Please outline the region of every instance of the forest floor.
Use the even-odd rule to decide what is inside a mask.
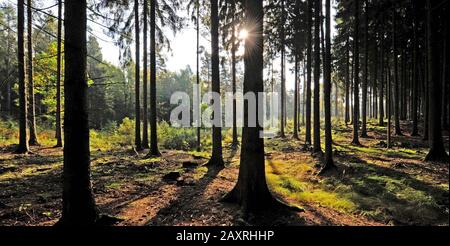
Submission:
[[[303,142],[291,138],[266,140],[266,171],[268,183],[274,196],[283,201],[304,208],[303,212],[274,212],[252,217],[244,221],[237,205],[221,203],[220,198],[233,188],[238,174],[239,152],[225,148],[226,167],[222,169],[207,168],[201,165],[207,161],[208,153],[164,150],[160,158],[145,158],[146,152],[137,153],[129,148],[122,147],[91,150],[93,191],[100,211],[124,219],[117,225],[209,225],[354,225],[358,226],[377,225],[449,225],[449,163],[427,163],[422,162],[427,152],[427,144],[421,137],[393,136],[394,148],[387,150],[385,146],[385,127],[368,125],[369,138],[361,139],[362,146],[351,146],[352,127],[340,124],[333,129],[334,139],[335,159],[338,169],[323,176],[318,176],[320,157],[313,157],[303,146]],[[13,146],[4,146],[0,145],[0,225],[53,225],[61,215],[61,199],[62,149],[49,146],[32,147],[32,154],[24,155],[12,154]],[[407,134],[410,126],[403,124],[403,128]],[[444,141],[448,144],[448,132]]]

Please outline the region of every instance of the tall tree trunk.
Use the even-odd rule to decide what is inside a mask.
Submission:
[[[258,123],[256,127],[250,127],[248,121],[251,110],[245,104],[244,109],[244,124],[242,136],[242,145],[238,180],[235,187],[224,197],[223,201],[236,203],[240,205],[245,215],[251,212],[266,209],[274,209],[285,206],[272,197],[266,182],[265,173],[264,140],[260,136],[262,129]],[[244,62],[245,66],[244,85],[244,93],[251,92],[255,93],[259,97],[258,93],[264,91],[263,86],[263,11],[263,2],[258,0],[245,0],[245,12],[247,29],[249,33],[248,37],[245,42],[245,49]]]
[[[381,34],[380,41],[381,46],[380,49],[380,77],[379,90],[380,94],[379,99],[379,126],[384,126],[384,120],[385,116],[384,112],[384,94],[385,74],[385,58],[384,54],[385,50],[384,41],[384,33]],[[383,18],[383,24],[385,23],[384,19],[384,15]]]
[[[157,74],[156,67],[156,12],[157,0],[151,0],[150,11],[150,64],[150,117],[151,115],[150,124],[151,129],[150,142],[150,149],[149,156],[161,156],[158,146],[157,123],[157,116],[156,103],[157,105],[156,96],[156,72]]]
[[[306,91],[306,99],[305,112],[306,110],[305,116],[306,120],[305,125],[305,145],[311,145],[311,86],[312,64],[312,0],[307,0],[307,23],[308,21],[307,28],[307,68]]]
[[[197,110],[199,111],[197,119],[197,151],[201,151],[201,123],[202,125],[201,118],[201,112],[200,99],[201,95],[200,78],[200,0],[197,0],[196,5],[196,16],[197,14],[196,23],[196,73],[197,93],[197,99],[199,103]]]
[[[220,96],[220,85],[219,42],[219,25],[218,4],[218,0],[211,0],[211,48],[212,52],[211,56],[211,60],[212,68],[211,66],[212,76],[212,92],[216,93]],[[212,156],[207,165],[211,166],[220,167],[224,167],[223,155],[222,150],[222,142],[221,125],[217,125],[218,122],[215,119],[212,129]],[[221,123],[222,112],[221,114],[221,97],[217,98],[213,99],[219,101],[214,103],[214,105],[218,105],[214,109],[214,118],[219,118]]]
[[[35,108],[34,82],[33,77],[33,54],[32,31],[32,0],[27,0],[27,29],[28,27],[27,34],[27,60],[28,64],[27,69],[28,87],[29,93],[28,91],[29,100],[28,119],[29,123],[28,128],[29,126],[29,145],[39,145],[36,129]]]
[[[359,0],[355,0],[354,5],[355,3],[355,8],[354,13],[355,17],[354,30],[354,53],[353,57],[354,61],[354,88],[353,90],[354,94],[353,98],[354,102],[353,115],[353,138],[352,143],[355,145],[360,145],[358,132],[359,128],[359,11],[360,7],[359,4]]]
[[[25,69],[24,34],[24,0],[18,0],[17,7],[17,19],[18,17],[17,26],[18,50],[17,49],[18,59],[18,69],[19,91],[19,108],[20,112],[19,117],[19,145],[16,151],[18,153],[26,153],[29,151],[27,125],[28,125],[27,118],[28,111],[27,100],[27,85],[25,81]]]
[[[298,91],[299,93],[298,78],[298,56],[299,55],[295,54],[294,70],[295,70],[294,74],[295,78],[294,79],[295,83],[294,90],[294,123],[293,136],[296,140],[297,139],[299,138],[298,133]]]
[[[386,104],[387,120],[388,120],[387,125],[388,123],[387,130],[387,148],[391,148],[391,128],[392,124],[391,121],[392,115],[391,108],[392,110],[392,105],[391,78],[391,71],[389,65],[389,61],[388,59],[387,66],[387,86],[386,90],[387,98]]]
[[[140,23],[139,16],[139,0],[135,0],[134,3],[135,27],[135,116],[135,146],[138,151],[142,150],[141,129],[141,117],[140,109],[141,111],[140,102],[140,32],[139,21]]]
[[[367,107],[368,75],[368,54],[369,56],[368,49],[368,31],[369,27],[368,14],[369,7],[368,9],[368,0],[365,0],[365,6],[364,17],[365,21],[364,40],[364,72],[363,70],[364,75],[362,89],[362,120],[361,133],[361,137],[365,138],[368,137],[367,134]]]
[[[427,49],[429,54],[428,59],[429,72],[428,77],[429,108],[429,137],[430,149],[425,159],[427,161],[435,161],[448,163],[449,157],[445,149],[442,135],[441,120],[441,95],[442,91],[440,77],[440,55],[441,51],[439,48],[439,31],[437,27],[439,26],[439,16],[436,14],[432,14],[432,12],[436,7],[437,3],[435,1],[427,0],[427,24],[429,32],[427,37],[428,41],[428,45]]]
[[[282,11],[281,18],[281,51],[281,120],[280,133],[280,137],[283,138],[285,137],[286,115],[286,95],[285,74],[285,26],[284,28],[285,20],[285,1],[281,0],[281,13]]]
[[[86,7],[86,0],[71,0],[65,2],[64,20],[65,38],[65,79],[64,88],[65,94],[64,113],[64,137],[65,141],[64,156],[63,179],[63,203],[62,216],[58,224],[74,226],[72,225],[80,226],[93,225],[98,220],[99,215],[92,192],[90,177],[90,156],[89,143],[88,100],[87,94],[86,59],[87,54],[86,41],[87,22]]]
[[[320,52],[320,25],[321,27],[320,13],[322,5],[321,4],[321,0],[315,0],[314,13],[315,18],[314,22],[315,26],[314,31],[314,102],[313,106],[314,112],[314,125],[313,148],[313,152],[316,153],[322,152],[320,138],[320,65],[321,61]]]
[[[326,0],[326,19],[325,49],[324,74],[324,94],[325,116],[325,160],[323,168],[321,172],[329,169],[334,167],[332,148],[332,141],[331,108],[331,98],[330,100],[331,89],[331,40],[330,36],[331,30],[330,31],[331,26],[330,22],[331,18],[331,7],[330,0]]]
[[[417,70],[418,68],[418,59],[417,55],[418,55],[417,32],[417,13],[416,4],[414,0],[411,0],[411,2],[413,10],[413,40],[412,38],[413,46],[413,56],[412,61],[413,65],[412,74],[413,83],[412,94],[412,122],[413,120],[412,136],[417,136],[419,135],[418,124],[418,74]]]
[[[149,147],[148,124],[148,46],[147,41],[148,41],[147,37],[148,33],[148,0],[143,0],[143,113],[142,118],[143,124],[142,147],[148,149]]]
[[[55,134],[57,142],[56,147],[63,147],[62,136],[61,112],[61,67],[62,69],[61,61],[61,57],[62,35],[62,0],[58,0],[58,21],[57,42],[57,71],[56,94],[56,127]]]
[[[401,102],[400,100],[399,93],[399,89],[398,68],[398,63],[397,42],[397,18],[396,9],[394,6],[393,13],[393,27],[392,31],[393,43],[393,53],[394,69],[393,73],[394,79],[394,112],[395,130],[395,134],[399,136],[403,135],[401,131],[400,124],[400,111],[399,106]]]
[[[232,38],[231,36],[232,44],[231,50],[232,60],[232,87],[233,95],[236,95],[236,38],[235,33],[236,31],[235,14],[234,12],[236,11],[235,0],[233,0],[232,3],[232,9],[233,13],[232,22]],[[232,147],[235,148],[239,145],[237,133],[237,114],[236,116],[237,106],[236,97],[233,97],[233,118],[232,139]]]
[[[350,97],[349,93],[350,87],[350,55],[350,39],[348,36],[347,40],[346,49],[346,75],[345,82],[345,122],[347,125],[350,121]]]
[[[335,81],[335,94],[334,92],[335,98],[335,112],[334,114],[336,118],[337,119],[341,118],[339,116],[339,86],[337,81]]]

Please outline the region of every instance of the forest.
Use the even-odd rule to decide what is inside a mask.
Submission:
[[[368,226],[449,226],[449,125],[450,121],[449,76],[448,0],[83,0],[0,0],[0,226]]]

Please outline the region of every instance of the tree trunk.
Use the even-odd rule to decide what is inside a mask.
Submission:
[[[362,88],[362,120],[361,133],[361,137],[365,138],[368,137],[367,134],[367,106],[368,74],[368,31],[369,27],[368,14],[368,0],[365,0],[365,6],[364,17],[365,21],[364,40],[364,76]]]
[[[149,156],[161,156],[158,146],[157,123],[157,116],[156,103],[157,105],[156,96],[156,72],[157,74],[156,67],[156,12],[157,0],[151,0],[150,11],[150,64],[150,113],[151,117],[150,122],[151,131],[150,140],[150,149]]]
[[[281,0],[281,13],[282,11],[281,18],[281,51],[281,118],[280,133],[280,137],[283,138],[285,137],[286,115],[286,95],[285,74],[285,26],[284,28],[285,20],[285,4],[284,0]]]
[[[62,0],[58,0],[58,24],[57,43],[57,71],[56,94],[56,129],[55,134],[57,142],[56,147],[63,147],[62,136],[61,112],[61,67],[62,69],[61,61],[61,57],[62,35]]]
[[[346,65],[345,92],[345,122],[347,125],[350,121],[350,97],[349,93],[350,87],[350,44],[350,39],[348,36],[346,47]]]
[[[75,1],[65,1],[64,21],[65,37],[65,81],[64,85],[65,97],[64,110],[65,108],[64,120],[65,124],[64,131],[65,146],[64,151],[63,184],[63,203],[62,216],[58,224],[73,226],[81,226],[92,225],[97,221],[99,214],[96,208],[95,201],[92,192],[90,177],[89,123],[88,119],[87,98],[86,58],[87,54],[86,41],[87,22],[86,7],[86,0],[79,0]]]
[[[427,23],[429,32],[427,37],[428,41],[428,45],[427,49],[429,54],[428,59],[429,72],[428,77],[429,108],[429,137],[430,149],[425,159],[427,161],[435,161],[448,163],[449,157],[445,149],[442,135],[441,120],[441,110],[442,104],[441,95],[442,91],[440,77],[440,55],[441,51],[439,48],[438,28],[439,24],[439,16],[431,13],[433,9],[435,9],[437,4],[435,1],[427,0]]]
[[[305,112],[306,110],[305,117],[305,145],[311,145],[311,86],[312,64],[312,0],[307,0],[307,23],[308,21],[307,28],[308,28],[307,33],[307,68],[306,91],[306,99]]]
[[[28,119],[29,123],[28,128],[29,126],[29,145],[35,146],[39,144],[37,136],[36,128],[35,109],[34,83],[33,78],[33,54],[32,31],[32,0],[27,0],[27,24],[28,22],[27,29],[28,27],[27,34],[27,60],[28,64],[27,69],[28,87],[29,93],[28,91],[29,100]]]
[[[143,0],[143,113],[142,117],[143,123],[142,146],[142,147],[147,149],[149,148],[148,125],[148,46],[147,42],[148,28],[148,0]]]
[[[321,24],[320,15],[320,11],[322,6],[320,0],[315,0],[314,3],[315,3],[314,14],[315,18],[314,22],[315,26],[314,31],[314,87],[314,102],[313,106],[314,110],[314,126],[313,147],[313,152],[318,153],[322,152],[320,138],[320,65],[321,61],[320,54],[320,28]]]
[[[384,33],[383,31],[380,40],[381,45],[380,52],[380,79],[379,90],[380,94],[379,99],[379,126],[384,126],[384,120],[385,116],[384,112],[384,94],[385,74],[385,58],[384,54],[385,50],[384,41]],[[383,15],[383,25],[385,24],[385,20]]]
[[[232,87],[233,95],[235,95],[236,95],[236,40],[235,33],[236,31],[235,14],[236,9],[235,4],[235,0],[233,0],[232,3],[232,9],[233,13],[232,22],[232,32],[231,36],[232,44],[231,50],[232,49],[231,53],[232,57]],[[237,133],[237,114],[236,116],[237,106],[236,97],[234,96],[233,99],[233,119],[232,140],[232,147],[235,148],[239,145]]]
[[[295,60],[294,65],[295,75],[294,82],[295,80],[294,99],[294,123],[293,136],[296,140],[297,139],[299,138],[298,133],[298,94],[299,90],[298,85],[298,61],[298,56],[299,55],[295,54]]]
[[[245,216],[252,212],[267,209],[274,209],[283,205],[272,197],[267,185],[265,175],[264,139],[260,138],[261,126],[250,127],[248,121],[250,112],[245,101],[244,112],[244,124],[242,136],[242,145],[238,180],[236,185],[231,192],[224,197],[223,201],[237,203],[241,206]],[[245,42],[245,50],[244,61],[245,65],[244,86],[244,93],[251,92],[255,93],[259,97],[258,93],[264,91],[263,86],[263,6],[263,2],[258,0],[245,0],[245,12],[247,29],[249,33],[248,37]]]
[[[329,169],[334,167],[333,157],[332,143],[332,139],[331,110],[331,98],[330,100],[331,89],[331,40],[330,36],[331,30],[330,31],[331,26],[330,22],[331,22],[330,0],[326,0],[326,19],[325,50],[324,73],[324,95],[325,117],[325,160],[323,168],[321,172]]]
[[[142,150],[141,131],[141,124],[140,109],[141,111],[140,102],[140,32],[139,21],[140,23],[139,16],[139,0],[135,0],[134,4],[135,26],[135,115],[135,146],[138,151]]]
[[[394,102],[393,100],[394,108],[395,133],[398,137],[403,135],[401,131],[400,124],[400,111],[399,106],[401,102],[400,100],[399,93],[399,89],[398,68],[398,63],[397,42],[397,16],[395,7],[394,6],[393,13],[393,27],[392,31],[393,43],[393,56],[394,65],[393,63],[394,68],[393,72],[394,80]]]
[[[355,0],[355,10],[354,39],[354,53],[353,57],[354,61],[354,88],[353,90],[354,94],[353,98],[354,102],[353,115],[353,138],[352,143],[355,145],[360,145],[358,132],[359,128],[359,8],[360,8],[359,4],[359,0]]]
[[[211,0],[211,48],[212,52],[211,56],[212,70],[212,92],[216,93],[220,96],[220,85],[219,42],[219,25],[218,4],[218,0]],[[222,150],[222,142],[221,125],[217,125],[216,123],[220,123],[215,121],[212,128],[212,156],[207,165],[211,166],[220,167],[224,167],[223,155]],[[214,118],[219,117],[221,122],[222,113],[221,112],[221,97],[217,98],[213,99],[220,101],[213,103],[218,106],[214,108]]]
[[[16,151],[18,153],[27,153],[29,150],[28,143],[28,139],[27,124],[28,126],[27,117],[28,112],[27,99],[27,85],[25,81],[25,74],[24,35],[24,0],[18,0],[17,9],[17,16],[18,20],[17,25],[18,49],[18,66],[19,100],[19,108],[20,112],[19,117],[19,145]]]
[[[413,15],[413,40],[412,38],[413,46],[413,58],[412,64],[413,62],[412,77],[413,81],[412,96],[412,122],[413,120],[412,136],[417,136],[419,135],[418,124],[418,71],[417,73],[418,65],[418,59],[417,55],[418,55],[417,32],[417,11],[415,1],[411,1],[414,14]]]
[[[391,121],[392,115],[391,110],[392,106],[392,101],[391,82],[391,73],[389,65],[389,62],[387,62],[387,86],[386,90],[387,98],[386,104],[387,118],[388,120],[387,125],[388,123],[387,130],[387,148],[391,148],[391,128],[392,124]]]
[[[197,121],[197,151],[201,151],[201,126],[202,122],[201,119],[201,112],[200,99],[201,95],[200,80],[200,0],[197,0],[196,5],[197,18],[196,19],[196,71],[197,75],[196,77],[197,89],[198,87],[197,95],[199,104],[197,110],[199,110]]]

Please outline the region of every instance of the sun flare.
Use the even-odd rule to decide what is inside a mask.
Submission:
[[[247,38],[249,33],[248,32],[246,29],[242,29],[239,34],[239,38],[243,40]]]

